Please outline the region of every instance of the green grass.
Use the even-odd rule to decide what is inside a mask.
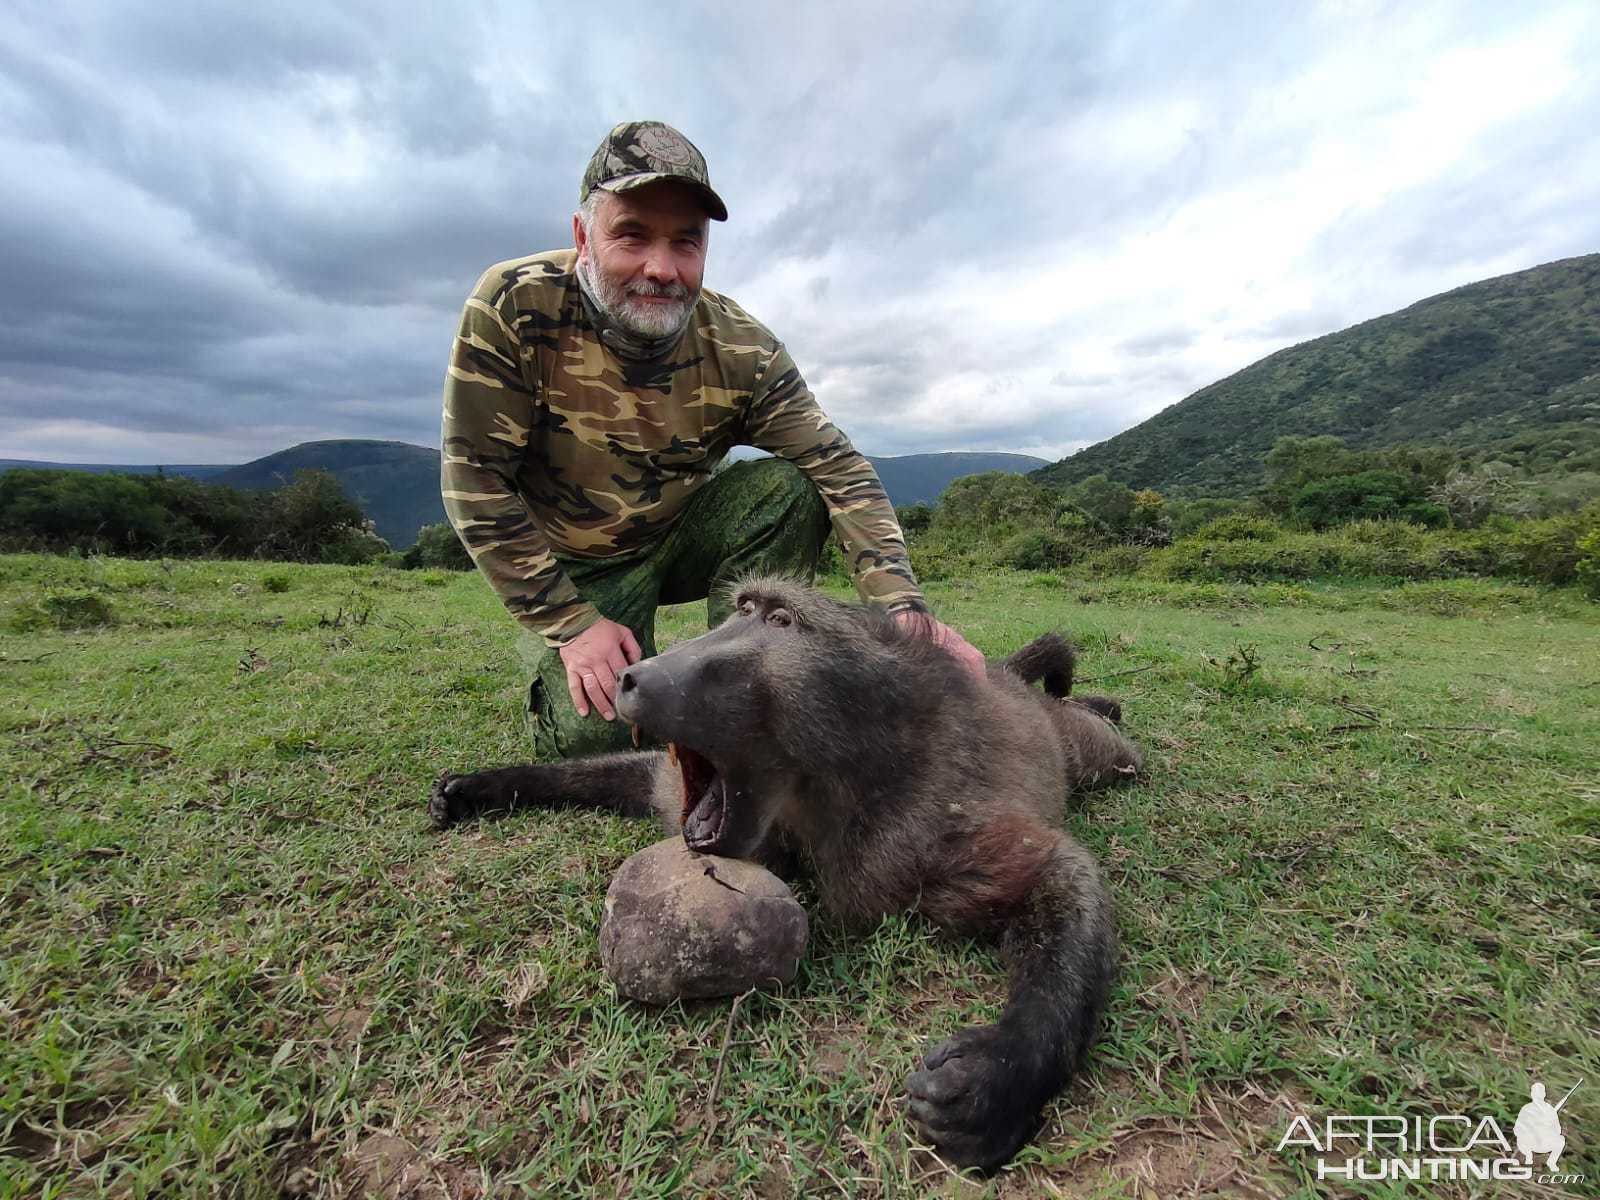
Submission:
[[[960,1181],[910,1139],[900,1112],[902,1080],[931,1041],[999,1010],[1005,980],[992,953],[897,917],[862,939],[817,920],[801,975],[783,994],[654,1010],[619,1001],[599,967],[595,936],[609,875],[656,831],[596,814],[530,814],[433,835],[422,804],[435,774],[524,758],[515,628],[476,576],[275,564],[142,562],[0,557],[0,1021],[0,1196],[547,1195],[1155,1196],[1320,1194],[1307,1157],[1273,1152],[1291,1112],[1486,1112],[1508,1128],[1534,1076],[1558,1093],[1587,1077],[1566,1111],[1566,1169],[1588,1173],[1584,1186],[1524,1194],[1597,1194],[1600,1103],[1595,898],[1600,879],[1600,609],[1574,594],[1468,581],[1411,585],[1200,585],[1011,574],[930,589],[939,614],[993,655],[1055,627],[1079,640],[1086,688],[1117,693],[1150,760],[1146,778],[1075,807],[1069,826],[1100,855],[1117,898],[1124,966],[1091,1067],[1052,1108],[1037,1140],[994,1181]],[[108,622],[72,629],[34,619],[43,598],[88,592],[106,602]],[[667,641],[696,631],[694,607],[666,614]]]

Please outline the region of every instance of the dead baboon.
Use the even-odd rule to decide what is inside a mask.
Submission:
[[[1009,1000],[995,1025],[969,1027],[932,1050],[907,1082],[910,1116],[943,1155],[962,1165],[996,1169],[1034,1133],[1043,1105],[1065,1085],[1094,1038],[1115,964],[1110,901],[1093,857],[1060,828],[1065,799],[1083,786],[1135,773],[1139,751],[1113,727],[1118,705],[1102,698],[1063,699],[1071,684],[1072,650],[1054,634],[1038,639],[979,679],[944,650],[875,609],[841,604],[789,581],[758,580],[739,587],[734,614],[719,628],[627,669],[618,679],[618,711],[670,749],[440,777],[430,798],[430,817],[441,828],[473,815],[522,807],[593,806],[641,817],[653,813],[697,851],[771,863],[792,852],[815,872],[818,893],[831,913],[854,926],[870,926],[886,914],[914,910],[953,932],[998,936],[1010,964]]]

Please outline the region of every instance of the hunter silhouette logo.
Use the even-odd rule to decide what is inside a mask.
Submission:
[[[1581,1082],[1581,1078],[1554,1107],[1545,1102],[1545,1088],[1542,1082],[1534,1082],[1530,1092],[1530,1102],[1522,1107],[1514,1125],[1517,1152],[1531,1164],[1533,1156],[1548,1154],[1547,1169],[1554,1171],[1565,1144],[1557,1114]]]
[[[1532,1082],[1529,1102],[1521,1107],[1512,1129],[1513,1143],[1494,1116],[1440,1115],[1327,1115],[1318,1127],[1304,1113],[1294,1116],[1277,1146],[1280,1153],[1290,1147],[1303,1146],[1316,1154],[1316,1178],[1355,1181],[1410,1180],[1489,1180],[1563,1184],[1584,1182],[1584,1174],[1555,1174],[1566,1143],[1559,1114],[1582,1082],[1581,1077],[1555,1105],[1548,1103],[1543,1082]],[[1546,1159],[1542,1167],[1534,1166],[1536,1156]]]

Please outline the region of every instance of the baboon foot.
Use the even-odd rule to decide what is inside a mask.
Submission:
[[[945,1158],[958,1165],[990,1172],[1007,1162],[1034,1133],[1042,1103],[1028,1078],[1028,1064],[1033,1057],[1029,1045],[1012,1031],[997,1025],[966,1028],[925,1056],[922,1068],[907,1078],[908,1112],[920,1132]]]
[[[1081,695],[1072,697],[1072,701],[1094,712],[1115,724],[1120,723],[1122,714],[1121,706],[1119,701],[1110,697],[1090,695]]]

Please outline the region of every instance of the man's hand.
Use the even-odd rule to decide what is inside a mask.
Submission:
[[[902,610],[895,618],[902,627],[916,631],[949,651],[965,667],[979,679],[987,677],[985,657],[958,632],[928,614]]]
[[[629,665],[639,661],[642,655],[634,634],[626,627],[603,617],[559,650],[565,669],[569,693],[579,715],[587,718],[591,703],[608,722],[613,720],[617,676]]]

